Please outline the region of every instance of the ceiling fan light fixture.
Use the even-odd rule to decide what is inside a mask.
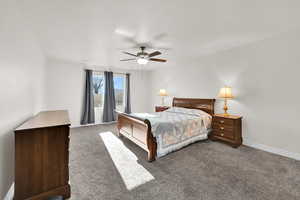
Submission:
[[[142,65],[146,65],[147,64],[149,60],[145,58],[138,58],[137,61],[138,64]]]
[[[130,53],[125,51],[121,52],[127,55],[132,56],[135,58],[123,59],[119,60],[122,61],[127,61],[136,60],[136,62],[140,65],[146,65],[149,61],[156,62],[165,62],[168,60],[157,58],[152,58],[159,55],[161,55],[161,52],[157,51],[151,52],[153,53],[148,53],[144,51],[146,47],[142,46],[140,47],[141,51],[136,53],[137,54]]]

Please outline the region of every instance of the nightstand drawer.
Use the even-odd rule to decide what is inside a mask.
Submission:
[[[218,130],[214,130],[213,134],[217,135],[218,136],[224,137],[225,138],[234,139],[234,132],[226,131]]]
[[[233,125],[234,123],[234,121],[230,119],[227,119],[218,117],[214,117],[213,122],[215,123],[227,125]]]
[[[233,126],[229,125],[222,124],[216,123],[214,121],[213,126],[213,130],[216,130],[229,132],[233,132],[234,128]]]

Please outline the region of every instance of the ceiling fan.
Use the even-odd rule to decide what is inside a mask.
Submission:
[[[142,46],[140,47],[141,51],[136,54],[134,54],[127,52],[124,51],[123,53],[131,56],[133,56],[136,58],[125,59],[119,60],[122,61],[127,61],[136,60],[138,64],[144,65],[148,63],[149,61],[160,62],[164,62],[168,61],[164,59],[152,58],[158,55],[161,55],[161,52],[157,51],[151,52],[153,53],[148,53],[144,51],[146,47],[144,46]]]

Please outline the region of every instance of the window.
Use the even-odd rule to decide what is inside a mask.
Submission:
[[[94,106],[97,107],[103,107],[104,101],[104,74],[100,72],[93,72],[93,79],[94,97]]]
[[[102,116],[104,101],[104,73],[102,72],[93,71],[93,80],[94,98],[94,105],[95,119],[95,123],[101,123],[102,121]]]
[[[121,111],[123,112],[125,109],[125,75],[121,74],[114,74],[114,86],[115,94],[116,110]]]
[[[95,123],[101,123],[102,121],[102,117],[104,102],[104,94],[105,86],[104,88],[105,83],[104,74],[103,72],[95,71],[93,73],[93,80],[94,100],[95,119]],[[115,94],[116,110],[123,112],[125,109],[125,75],[123,74],[114,73],[114,86]]]

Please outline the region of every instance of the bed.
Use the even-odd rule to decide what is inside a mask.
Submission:
[[[118,130],[118,136],[124,136],[145,150],[148,154],[148,162],[154,161],[157,157],[161,157],[167,154],[197,141],[207,139],[212,119],[212,115],[214,114],[214,107],[215,99],[204,99],[182,98],[173,98],[172,107],[165,111],[157,113],[131,113],[133,114],[118,113],[118,122],[117,126]]]

